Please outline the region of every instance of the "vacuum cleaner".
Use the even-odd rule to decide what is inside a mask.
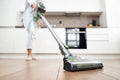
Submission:
[[[76,56],[75,56],[69,51],[69,47],[64,44],[60,39],[52,28],[52,27],[44,16],[43,13],[45,13],[46,10],[44,8],[42,3],[42,8],[40,7],[38,7],[37,13],[39,16],[44,22],[51,33],[55,39],[59,46],[59,48],[61,52],[61,54],[64,56],[63,61],[63,65],[64,63],[63,69],[67,71],[73,71],[71,72],[76,71],[90,70],[95,69],[102,69],[103,68],[103,64],[99,61],[90,59],[84,59],[80,57]]]

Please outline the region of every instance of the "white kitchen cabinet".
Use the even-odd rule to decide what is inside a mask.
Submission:
[[[3,28],[1,29],[0,30],[0,53],[26,53],[26,47],[27,31],[23,28]],[[53,37],[50,32],[47,28],[41,28],[43,29],[38,29],[36,34],[36,38],[33,50],[33,53],[47,53],[51,54],[52,52],[52,54],[56,53],[60,53],[59,48],[57,43]],[[54,29],[56,33],[60,38],[63,42],[64,44],[65,42],[65,29],[63,28],[54,28]]]
[[[94,12],[101,11],[102,11],[101,0],[45,0],[44,2],[46,6],[47,11],[63,11],[67,12],[72,11],[84,11],[92,12],[96,11]]]
[[[90,41],[108,41],[109,39],[108,33],[108,29],[106,28],[87,28],[87,40]]]
[[[81,11],[87,12],[85,11],[90,12],[100,12],[104,9],[102,9],[102,4],[101,0],[43,0],[44,3],[48,12],[49,12],[53,11],[51,12],[55,11],[62,12],[60,11],[65,12],[69,12],[73,11],[71,12],[76,11],[74,12],[78,11],[76,12]],[[19,5],[18,6],[20,7],[18,7],[20,11],[24,11],[25,4],[24,6],[25,2],[25,0],[19,0]]]

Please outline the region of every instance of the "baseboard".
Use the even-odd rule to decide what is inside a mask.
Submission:
[[[87,58],[98,59],[120,59],[120,54],[76,54],[76,56],[79,56],[83,58]],[[11,53],[0,53],[0,59],[25,59],[26,57],[26,53],[21,53],[17,54],[13,53],[9,54]],[[50,54],[44,53],[46,54],[40,53],[34,53],[33,55],[37,57],[39,59],[61,59],[64,57],[60,54],[58,53],[54,54],[56,53],[51,54],[49,53]]]

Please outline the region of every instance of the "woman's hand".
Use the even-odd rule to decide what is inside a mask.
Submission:
[[[42,28],[44,27],[44,23],[41,19],[38,21],[38,25]]]
[[[37,6],[37,5],[38,4],[34,3],[30,6],[35,10],[36,10]]]

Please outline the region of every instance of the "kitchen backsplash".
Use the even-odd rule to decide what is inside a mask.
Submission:
[[[62,16],[60,15],[58,16],[46,16],[47,20],[48,18],[49,23],[55,27],[85,27],[89,25],[90,24],[92,24],[92,20],[95,20],[96,22],[96,26],[99,26],[99,17],[97,16],[85,16],[87,15],[83,16],[85,15],[73,17]]]

